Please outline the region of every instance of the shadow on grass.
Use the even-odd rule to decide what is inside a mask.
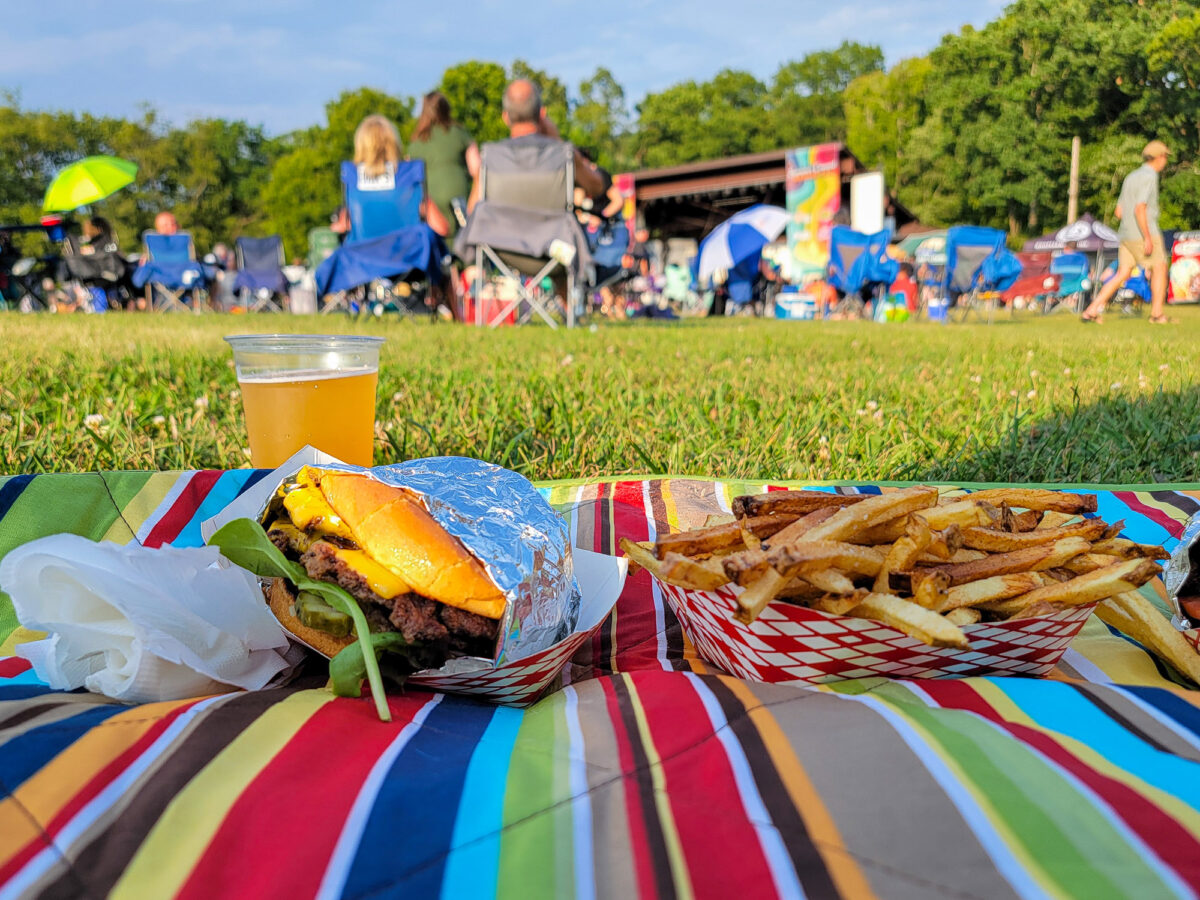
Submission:
[[[888,476],[898,480],[929,481],[1124,484],[1179,482],[1200,482],[1200,387],[1189,387],[1180,392],[1159,391],[1135,397],[1111,396],[1089,405],[1081,404],[1077,392],[1072,409],[1040,420],[1021,412],[989,436],[973,434],[962,441],[956,451],[935,461],[919,461]]]

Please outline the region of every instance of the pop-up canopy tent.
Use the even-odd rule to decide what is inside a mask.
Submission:
[[[1052,233],[1027,241],[1022,248],[1023,252],[1049,252],[1063,249],[1067,243],[1074,242],[1078,250],[1087,253],[1116,250],[1120,244],[1116,232],[1086,212],[1080,219]]]

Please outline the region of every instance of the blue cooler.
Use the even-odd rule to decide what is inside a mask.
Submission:
[[[812,295],[795,290],[789,290],[778,293],[775,299],[775,318],[789,320],[813,320],[816,315],[816,301]]]
[[[946,322],[948,314],[949,304],[948,300],[943,298],[935,301],[930,301],[926,310],[928,319],[932,321]]]

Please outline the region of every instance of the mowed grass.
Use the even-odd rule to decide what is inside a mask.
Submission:
[[[485,458],[541,480],[651,473],[799,480],[920,480],[1107,483],[1200,481],[1200,403],[1195,356],[1200,336],[1200,310],[1173,310],[1181,322],[1165,328],[1111,315],[1104,326],[1085,326],[1073,318],[1020,316],[988,325],[809,323],[740,319],[607,324],[567,331],[535,327],[494,331],[414,321],[355,322],[342,318],[111,315],[107,316],[0,316],[5,352],[0,367],[0,466],[4,473],[106,469],[164,469],[247,466],[248,456],[235,375],[223,335],[254,330],[362,332],[386,336],[377,409],[376,463],[451,453]]]

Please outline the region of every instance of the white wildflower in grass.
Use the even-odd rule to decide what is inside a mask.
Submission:
[[[0,425],[8,426],[13,424],[14,420],[12,416],[6,413],[4,414],[0,414]]]
[[[1018,391],[1014,389],[1010,390],[1009,395],[1012,398],[1017,398],[1019,395]]]
[[[84,421],[85,427],[93,429],[99,428],[99,426],[103,423],[104,419],[103,415],[95,413],[85,416]]]
[[[1119,390],[1123,387],[1123,383],[1119,381],[1110,384],[1110,390],[1115,391]]]
[[[165,424],[166,420],[165,416],[161,415],[157,415],[151,418],[151,423],[156,426],[161,426]]]
[[[1170,369],[1169,364],[1164,363],[1159,366],[1159,371],[1165,373]]]
[[[856,415],[861,416],[866,416],[868,411],[862,408],[856,409]]]
[[[111,397],[105,397],[104,402],[107,407],[112,408],[115,404],[115,400]]]
[[[1073,370],[1069,367],[1065,367],[1062,373],[1066,376],[1070,376]]]
[[[1035,369],[1030,369],[1029,375],[1031,379],[1035,379],[1040,376],[1040,372]]]
[[[979,385],[982,381],[982,376],[977,374],[970,376],[969,380],[973,383]]]
[[[873,418],[877,425],[881,425],[883,423],[884,415],[883,410],[878,410],[874,413]]]
[[[209,408],[209,401],[207,396],[203,395],[194,399],[194,407],[201,410]]]
[[[831,453],[828,446],[823,444],[819,447],[818,456],[822,461],[828,461],[831,457]]]
[[[572,354],[568,354],[561,359],[560,364],[563,368],[569,366],[574,362],[574,358]]]
[[[1037,391],[1034,389],[1030,389],[1026,395],[1027,399],[1034,399],[1037,395]]]
[[[404,397],[404,393],[402,391],[398,391],[392,394],[392,403],[398,403],[402,401]]]
[[[240,390],[236,389],[230,391],[229,396],[229,400],[237,400],[240,396]]]
[[[866,408],[872,412],[878,409],[878,404],[875,400],[871,400],[866,403]]]
[[[1033,358],[1035,354],[1033,349],[1031,349],[1027,351],[1027,358]]]
[[[825,436],[820,436],[819,440],[819,444],[820,444],[824,445],[828,443],[828,438]]]

